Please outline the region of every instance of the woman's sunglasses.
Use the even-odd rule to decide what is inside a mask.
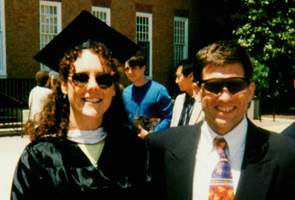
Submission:
[[[221,79],[216,79],[204,80],[200,81],[200,83],[204,88],[206,90],[215,94],[220,94],[223,90],[225,86],[231,94],[234,94],[243,90],[248,87],[248,86],[250,82],[248,79],[244,78],[240,78],[234,77],[235,78]]]
[[[98,85],[101,89],[106,89],[110,87],[113,83],[114,79],[112,75],[105,73],[107,74],[97,74],[95,78],[96,81]],[[82,87],[86,85],[88,83],[89,79],[89,75],[86,73],[76,73],[72,75],[72,80],[77,86]]]

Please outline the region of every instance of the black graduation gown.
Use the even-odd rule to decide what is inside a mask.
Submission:
[[[44,200],[61,199],[97,199],[101,200],[108,199],[144,199],[142,190],[144,186],[145,176],[145,162],[146,156],[143,142],[125,135],[124,137],[114,137],[108,136],[105,141],[105,145],[96,168],[92,165],[87,157],[81,150],[76,143],[60,138],[47,137],[29,144],[25,149],[20,158],[14,176],[11,193],[11,199],[16,200],[22,199],[23,200],[29,199],[30,200],[40,199]]]

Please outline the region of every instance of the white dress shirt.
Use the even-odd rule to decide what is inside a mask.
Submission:
[[[45,104],[47,99],[48,99],[48,95],[52,93],[52,90],[48,88],[39,86],[35,86],[30,92],[29,96],[29,100],[28,100],[30,112],[29,113],[29,119],[34,120],[34,119],[38,119],[38,115],[42,110]]]
[[[219,159],[219,156],[215,150],[213,144],[213,139],[218,136],[208,125],[205,120],[201,128],[201,133],[199,141],[198,148],[196,152],[196,162],[194,171],[193,186],[193,200],[208,200],[208,195],[211,177],[212,172],[216,165]],[[231,166],[231,170],[233,178],[233,182],[234,192],[236,192],[240,176],[241,168],[242,163],[244,154],[245,147],[246,133],[248,124],[245,116],[243,119],[234,129],[227,133],[224,137],[228,144],[229,150],[229,158]]]

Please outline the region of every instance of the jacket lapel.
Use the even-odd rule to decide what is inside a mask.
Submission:
[[[175,108],[173,112],[175,113],[175,118],[173,122],[173,125],[176,126],[178,125],[182,111],[185,98],[185,94],[181,94],[178,99],[179,100],[176,100],[175,104]]]
[[[242,166],[240,179],[235,197],[235,200],[259,200],[266,199],[267,193],[268,192],[274,171],[274,160],[269,152],[268,141],[268,135],[260,129],[256,127],[248,120],[248,128],[246,140],[245,152]],[[195,161],[195,156],[200,135],[201,122],[194,126],[179,127],[178,132],[183,132],[183,134],[179,134],[178,143],[170,146],[167,153],[166,160],[166,178],[168,199],[173,200],[192,200],[192,194],[193,180]]]
[[[245,151],[238,188],[235,197],[236,200],[261,200],[266,198],[267,193],[269,186],[271,182],[271,175],[274,169],[274,163],[271,157],[268,153],[268,135],[263,132],[258,128],[253,125],[249,120],[248,122],[248,129],[247,133]]]
[[[167,188],[169,196],[168,199],[172,200],[188,200],[192,198],[192,188],[195,160],[196,146],[199,140],[200,130],[200,125],[194,126],[186,126],[181,129],[185,134],[180,134],[179,142],[176,146],[169,148],[167,159],[167,184],[168,184]]]

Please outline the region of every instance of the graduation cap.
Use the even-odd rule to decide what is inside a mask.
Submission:
[[[90,39],[94,41],[100,42],[106,45],[111,52],[113,57],[118,59],[122,63],[123,63],[137,52],[139,48],[135,43],[122,34],[117,31],[113,29],[103,22],[94,16],[88,11],[84,10],[67,26],[55,37],[41,50],[33,58],[46,65],[55,71],[59,71],[59,63],[64,54],[67,50],[75,47],[75,46],[83,43]]]

